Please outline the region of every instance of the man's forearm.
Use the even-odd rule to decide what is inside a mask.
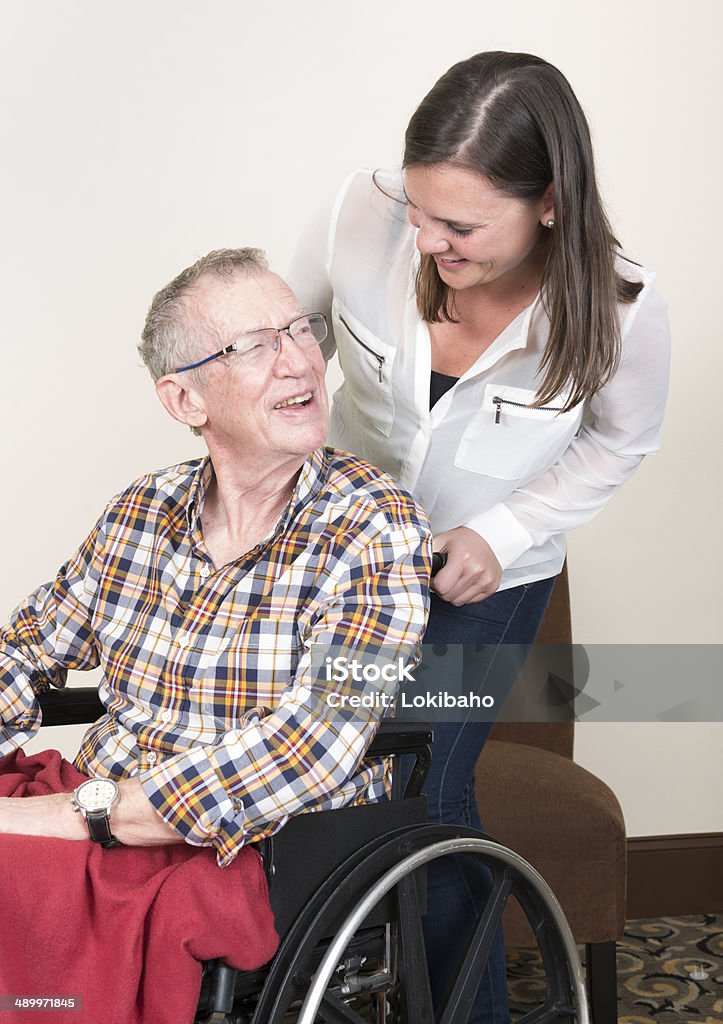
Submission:
[[[70,794],[53,794],[47,796],[23,798],[0,798],[0,833],[53,837],[71,840],[90,840],[85,818],[72,807]],[[182,837],[162,820],[148,800],[138,779],[129,779],[119,783],[120,799],[111,811],[111,831],[122,844],[134,846],[153,846],[183,842]]]

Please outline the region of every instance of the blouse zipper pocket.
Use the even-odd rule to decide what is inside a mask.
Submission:
[[[514,401],[497,396],[491,399],[496,408],[494,424],[499,424],[501,420],[501,408],[503,404],[521,408],[529,409],[535,411],[549,411],[560,412],[564,411],[563,407],[552,407],[548,406],[542,407],[535,407],[528,404]]]
[[[340,320],[347,330],[358,343],[363,348],[373,356],[378,361],[378,375],[379,383],[383,382],[382,372],[385,361],[385,357],[377,353],[361,340],[351,329],[343,317],[340,316]]]

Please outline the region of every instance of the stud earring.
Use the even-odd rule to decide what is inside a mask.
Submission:
[[[554,219],[550,219],[546,221],[546,226],[549,230],[553,228],[555,223]]]

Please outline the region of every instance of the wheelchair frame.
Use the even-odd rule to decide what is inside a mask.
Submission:
[[[367,753],[373,757],[412,754],[416,760],[401,800],[296,816],[261,846],[281,943],[273,961],[256,971],[240,973],[219,960],[205,964],[196,1020],[201,1024],[313,1024],[367,1024],[370,1018],[359,1013],[373,1011],[376,1024],[466,1024],[483,968],[508,898],[517,898],[537,937],[548,985],[543,1003],[519,1019],[518,1024],[590,1023],[585,981],[574,941],[557,899],[537,872],[522,858],[475,830],[426,823],[426,798],[419,796],[431,759],[432,730],[424,723],[385,719]],[[425,865],[443,856],[474,857],[492,873],[492,888],[482,915],[440,1007],[433,1009],[422,934]],[[44,725],[87,724],[105,712],[94,687],[73,687],[40,695]],[[310,875],[299,884],[298,872],[305,861]]]

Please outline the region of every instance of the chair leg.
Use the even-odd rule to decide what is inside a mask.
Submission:
[[[592,1024],[617,1024],[618,1017],[617,1010],[616,943],[613,941],[598,943],[590,943],[586,945],[588,987],[589,989]]]

